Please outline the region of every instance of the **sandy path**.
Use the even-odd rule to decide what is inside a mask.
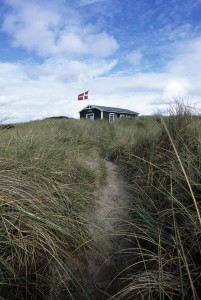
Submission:
[[[96,191],[95,209],[92,213],[91,220],[91,224],[93,240],[93,245],[94,243],[97,251],[92,251],[88,261],[87,278],[87,287],[89,290],[90,300],[109,299],[109,294],[112,293],[115,288],[111,288],[111,282],[116,276],[120,270],[122,262],[117,253],[123,250],[127,243],[122,233],[124,230],[129,218],[128,211],[128,207],[129,195],[126,189],[127,188],[126,183],[120,173],[117,166],[111,162],[106,161],[106,171],[107,169],[106,183]]]

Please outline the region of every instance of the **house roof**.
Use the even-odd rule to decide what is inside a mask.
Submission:
[[[92,105],[88,105],[87,107],[83,108],[80,112],[86,109],[89,109],[94,108],[98,109],[102,111],[111,112],[118,113],[122,113],[138,115],[139,113],[126,109],[120,108],[108,107],[104,106]]]

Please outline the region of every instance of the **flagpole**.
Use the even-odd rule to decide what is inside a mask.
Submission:
[[[89,95],[88,97],[89,91],[86,91],[84,94],[84,99],[87,100],[88,104],[88,107],[90,105],[89,102]]]

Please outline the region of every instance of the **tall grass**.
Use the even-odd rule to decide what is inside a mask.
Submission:
[[[87,290],[85,274],[88,256],[94,246],[92,234],[98,235],[102,233],[98,225],[92,230],[90,217],[94,207],[95,191],[106,184],[107,171],[105,167],[105,158],[118,164],[128,183],[130,194],[130,200],[128,209],[130,217],[122,235],[129,241],[119,254],[115,253],[117,249],[111,249],[110,254],[114,256],[118,264],[123,255],[125,265],[117,264],[118,275],[111,283],[115,282],[111,293],[105,290],[105,299],[199,299],[201,292],[201,245],[201,228],[200,224],[201,188],[200,182],[201,174],[201,122],[199,117],[194,117],[188,107],[177,105],[168,117],[156,116],[146,116],[133,119],[119,119],[113,125],[103,121],[91,122],[84,120],[45,120],[16,125],[14,129],[0,131],[0,259],[1,263],[0,280],[0,294],[2,299],[94,299],[94,295]],[[112,233],[121,239],[122,232]]]
[[[89,221],[86,212],[93,206],[94,196],[93,191],[94,185],[98,184],[96,174],[100,172],[99,164],[92,170],[85,162],[91,147],[87,141],[80,142],[79,138],[72,135],[74,124],[71,129],[71,136],[64,130],[62,122],[34,122],[29,124],[19,125],[14,129],[1,131],[0,164],[0,214],[1,218],[0,225],[1,236],[0,243],[0,258],[1,262],[0,283],[0,291],[1,299],[72,299],[76,289],[82,290],[79,280],[85,258],[84,254],[90,246]]]
[[[165,118],[159,118],[160,124],[157,131],[147,127],[147,133],[142,132],[137,144],[122,152],[119,162],[125,169],[125,175],[128,179],[133,197],[131,205],[132,222],[130,226],[130,237],[133,241],[133,248],[124,251],[133,251],[133,257],[128,267],[119,275],[126,281],[123,289],[119,291],[114,299],[199,299],[201,294],[201,278],[200,274],[201,256],[200,240],[201,236],[200,215],[200,180],[201,176],[200,163],[200,119],[192,116],[186,108],[180,107],[178,114]],[[118,158],[118,149],[116,156]]]

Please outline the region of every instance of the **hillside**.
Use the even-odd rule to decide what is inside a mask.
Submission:
[[[199,299],[201,292],[201,261],[200,236],[201,232],[200,203],[200,118],[194,116],[183,106],[175,114],[165,118],[160,116],[140,117],[132,120],[121,119],[113,124],[69,119],[51,119],[20,124],[11,129],[0,131],[0,176],[1,184],[0,188],[1,218],[0,229],[1,281],[0,294],[2,299],[38,299],[91,299]]]

